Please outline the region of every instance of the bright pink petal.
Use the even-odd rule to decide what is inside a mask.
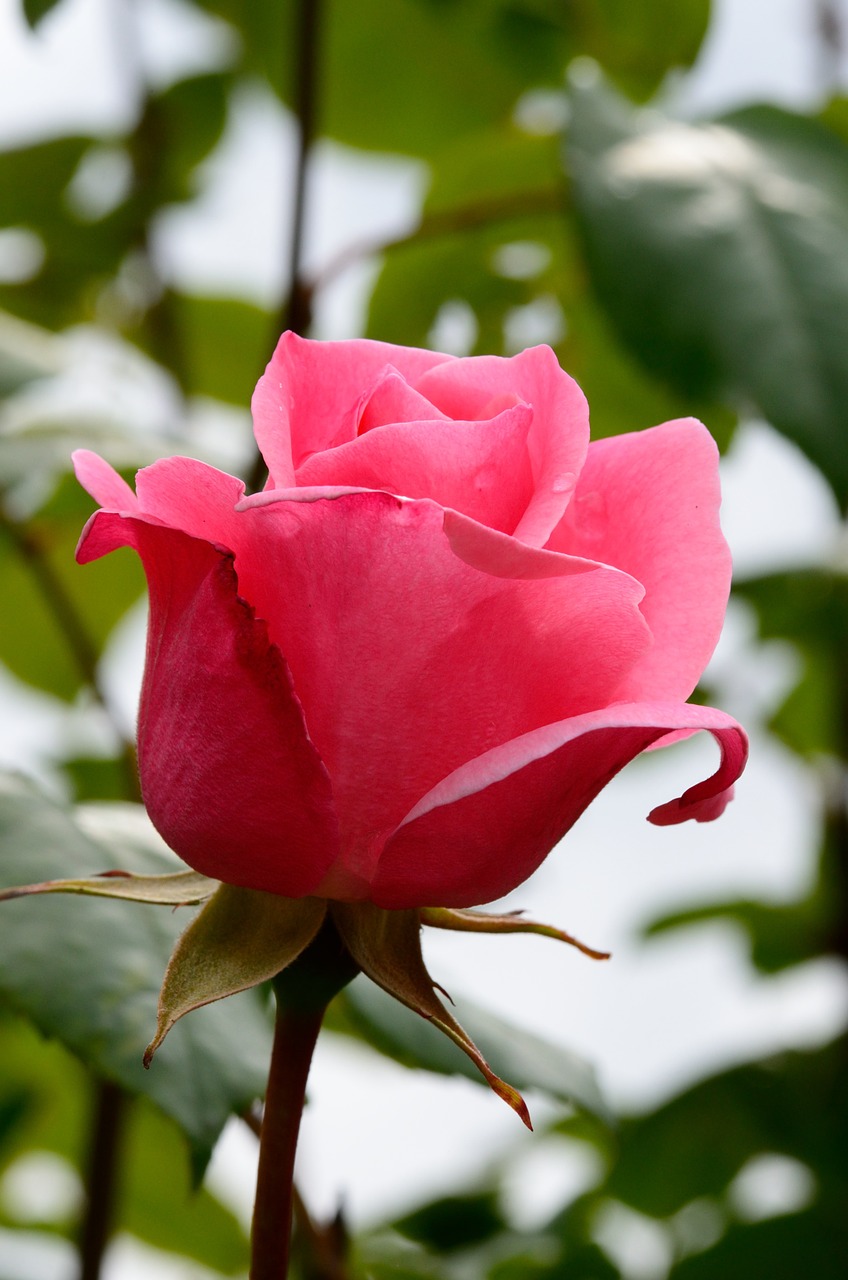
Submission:
[[[288,487],[294,484],[294,472],[311,453],[333,448],[356,436],[362,408],[387,367],[391,366],[412,384],[429,368],[453,358],[438,353],[363,340],[340,342],[315,342],[287,333],[282,336],[268,366],[255,391],[252,404],[256,437],[275,487]]]
[[[456,419],[485,419],[515,400],[528,404],[534,412],[527,443],[527,456],[532,480],[531,497],[513,533],[531,545],[544,545],[566,509],[585,458],[589,436],[588,405],[579,387],[560,367],[551,349],[540,345],[509,359],[491,356],[470,357],[434,367],[416,381],[416,388],[445,413]]]
[[[447,777],[416,805],[387,842],[371,884],[370,897],[379,906],[394,909],[428,904],[461,907],[492,900],[513,889],[531,874],[610,779],[632,759],[668,731],[706,729],[713,733],[723,750],[719,769],[711,778],[690,789],[680,799],[653,811],[651,820],[662,825],[687,819],[708,820],[720,814],[746,761],[747,743],[743,730],[731,717],[710,708],[660,702],[616,705],[543,728],[488,752]]]
[[[78,553],[84,563],[120,546],[130,545],[141,555],[148,578],[150,599],[147,657],[139,720],[139,758],[143,792],[150,817],[169,845],[196,870],[227,882],[296,898],[313,892],[338,852],[338,829],[328,774],[309,737],[284,659],[268,638],[267,627],[239,595],[231,558],[207,543],[140,517],[125,518],[101,511],[90,520]]]
[[[235,550],[238,542],[239,521],[235,509],[246,488],[241,480],[194,459],[176,456],[160,460],[136,473],[136,484],[140,511],[188,534]]]
[[[647,589],[641,608],[654,636],[654,644],[628,674],[618,694],[618,700],[634,701],[646,698],[687,698],[693,690],[717,642],[725,612],[730,583],[730,555],[718,521],[720,499],[717,449],[707,430],[694,419],[670,422],[652,429],[592,443],[571,506],[547,545],[552,549],[618,566],[638,579]]]
[[[492,528],[511,533],[529,504],[533,490],[526,442],[533,415],[526,405],[517,404],[486,421],[411,421],[396,425],[377,426],[337,449],[312,455],[296,473],[299,486],[343,485],[385,490],[403,497],[432,499],[444,507],[453,508]]]
[[[71,454],[76,476],[80,483],[98,504],[108,510],[125,511],[131,512],[136,510],[138,505],[136,497],[131,488],[112,466],[94,452],[84,449],[80,449]]]
[[[242,503],[252,535],[235,558],[241,591],[269,623],[269,631],[288,661],[310,733],[332,777],[348,868],[367,878],[385,838],[420,797],[454,769],[499,744],[551,721],[607,704],[609,691],[641,653],[649,637],[638,607],[642,588],[627,576],[601,567],[594,569],[524,547],[523,578],[498,577],[467,564],[454,553],[444,529],[444,512],[433,503],[402,501],[383,493],[367,492],[327,500]],[[562,576],[550,576],[559,562]]]

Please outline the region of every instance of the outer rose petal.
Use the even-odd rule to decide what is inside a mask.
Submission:
[[[421,374],[437,364],[452,361],[453,357],[438,353],[365,340],[338,342],[315,342],[284,333],[263,376],[259,381],[252,402],[256,439],[271,473],[271,487],[290,487],[294,482],[294,472],[311,453],[333,448],[356,436],[358,412],[387,366],[391,366],[413,384]]]
[[[138,510],[138,502],[135,493],[112,466],[94,452],[80,448],[71,455],[76,476],[80,483],[99,505],[107,509],[132,512]]]
[[[615,565],[637,578],[647,590],[641,608],[654,636],[654,644],[629,672],[617,694],[617,701],[633,701],[649,698],[687,698],[695,687],[719,637],[729,592],[731,569],[730,554],[719,524],[720,493],[717,448],[705,427],[694,419],[673,421],[653,429],[591,443],[572,504],[548,543],[548,548]]]
[[[417,380],[416,388],[447,414],[458,419],[491,417],[490,405],[494,402],[501,409],[504,398],[519,399],[533,408],[533,419],[526,444],[532,481],[530,501],[512,533],[532,546],[543,546],[565,511],[585,458],[589,439],[589,414],[586,400],[576,382],[561,369],[551,348],[539,345],[508,359],[491,356],[471,357],[436,366]]]
[[[500,897],[527,879],[605,785],[630,760],[669,731],[710,729],[722,747],[720,770],[679,799],[652,812],[650,819],[662,825],[691,818],[706,820],[718,816],[729,798],[729,789],[744,767],[747,753],[746,735],[731,717],[709,708],[660,702],[616,705],[544,728],[488,752],[445,779],[415,806],[386,844],[368,895],[379,906],[391,909],[425,905],[466,907]]]
[[[132,546],[142,557],[149,582],[150,604],[147,657],[139,720],[139,759],[143,793],[151,818],[169,845],[196,870],[226,882],[298,898],[313,892],[338,851],[338,829],[328,775],[305,730],[302,712],[283,658],[267,636],[267,628],[238,595],[231,557],[207,543],[144,518],[99,512],[88,522],[77,556],[84,563],[123,545]]]
[[[386,836],[418,800],[453,770],[498,744],[550,722],[603,704],[650,639],[639,609],[641,585],[619,572],[539,551],[474,526],[492,545],[492,565],[484,564],[485,544],[473,546],[474,566],[453,552],[442,509],[431,502],[404,502],[384,493],[366,492],[308,502],[293,491],[286,495],[263,494],[239,504],[246,529],[235,557],[240,589],[268,622],[270,634],[287,658],[311,735],[333,779],[346,865],[367,881]],[[497,576],[506,542],[516,550],[505,565],[509,576]]]

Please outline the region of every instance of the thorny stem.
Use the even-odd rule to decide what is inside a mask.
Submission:
[[[312,1216],[294,1180],[292,1186],[292,1203],[293,1225],[292,1253],[303,1258],[304,1273],[312,1280],[350,1280],[350,1273],[347,1264],[347,1235],[340,1215],[326,1224],[319,1223]],[[261,1136],[262,1120],[262,1108],[258,1108],[242,1113],[242,1120],[257,1138]]]

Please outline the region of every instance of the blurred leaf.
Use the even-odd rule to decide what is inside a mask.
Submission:
[[[710,1249],[685,1259],[669,1272],[673,1280],[749,1280],[762,1276],[772,1280],[796,1280],[805,1275],[819,1280],[843,1280],[848,1249],[848,1229],[844,1212],[837,1211],[827,1214],[814,1210],[732,1227],[719,1243]]]
[[[234,299],[173,294],[174,322],[179,328],[184,349],[183,358],[185,369],[184,389],[190,394],[209,396],[247,409],[255,386],[273,349],[272,318],[269,313],[252,304]]]
[[[823,471],[843,505],[848,499],[848,366],[843,358],[848,336],[848,147],[817,122],[773,108],[749,109],[714,123],[686,124],[649,112],[638,112],[585,72],[574,86],[568,156],[588,260],[597,292],[626,342],[646,366],[689,395],[722,398],[736,407],[761,414],[799,445]]]
[[[228,96],[232,78],[229,73],[214,72],[190,77],[176,82],[148,100],[145,114],[136,131],[134,151],[138,184],[150,209],[170,201],[186,199],[194,195],[193,174],[197,165],[207,157],[220,138],[226,123]]]
[[[752,963],[763,973],[772,974],[818,956],[825,947],[830,919],[825,905],[818,896],[809,901],[785,906],[771,906],[757,901],[736,901],[707,905],[666,915],[651,923],[644,931],[644,936],[651,937],[673,930],[715,920],[731,920],[742,927],[750,939]]]
[[[49,503],[23,527],[7,519],[0,525],[0,594],[5,606],[0,613],[0,658],[21,679],[67,700],[73,698],[84,682],[83,672],[52,607],[60,593],[76,611],[93,661],[119,619],[144,591],[144,575],[132,557],[117,556],[115,565],[100,561],[83,569],[75,563],[74,552],[82,529],[93,508],[93,502],[70,475],[65,477]]]
[[[551,340],[564,368],[577,379],[590,401],[593,438],[639,429],[694,412],[704,418],[723,446],[727,443],[734,418],[711,402],[681,396],[650,374],[621,343],[588,286],[574,222],[562,184],[556,139],[530,137],[513,128],[482,131],[445,148],[434,160],[433,177],[420,230],[416,235],[387,253],[371,299],[367,336],[417,345],[431,345],[438,340],[431,329],[446,307],[458,302],[469,307],[476,323],[472,352],[511,354],[510,327],[516,315],[538,308],[561,309],[560,329],[533,335],[527,341]]]
[[[504,1230],[506,1224],[498,1204],[498,1197],[494,1191],[483,1192],[445,1197],[432,1202],[397,1220],[393,1225],[403,1235],[440,1253],[446,1253],[483,1243]]]
[[[116,1209],[116,1229],[127,1230],[154,1247],[171,1250],[228,1275],[241,1272],[246,1264],[247,1239],[235,1216],[204,1189],[194,1188],[187,1146],[177,1125],[143,1103],[132,1103],[128,1111],[126,1141]],[[87,1120],[91,1104],[92,1082],[80,1065],[56,1040],[44,1041],[32,1027],[3,1008],[0,1015],[0,1111],[18,1099],[26,1105],[5,1143],[0,1133],[0,1171],[9,1167],[19,1158],[32,1151],[48,1151],[59,1155],[82,1173],[87,1151]],[[0,1209],[0,1223],[26,1228],[29,1224]],[[76,1234],[73,1222],[54,1221],[43,1223]]]
[[[125,765],[122,759],[114,757],[81,757],[62,761],[62,768],[72,785],[74,799],[79,803],[92,800],[121,801],[127,796],[127,777]]]
[[[844,754],[846,749],[842,683],[845,637],[848,633],[848,578],[837,569],[804,569],[739,581],[734,584],[735,594],[754,607],[761,638],[786,640],[798,646],[803,661],[800,679],[771,719],[770,726],[791,749],[803,755]]]
[[[27,22],[32,29],[35,29],[38,25],[58,4],[60,0],[22,0],[23,4],[23,11]]]
[[[55,340],[50,334],[22,322],[7,313],[0,312],[0,400],[14,393],[33,380],[44,377],[57,371],[59,363]]]
[[[157,996],[167,961],[185,917],[163,908],[109,900],[93,902],[51,896],[3,903],[3,926],[0,932],[0,991],[46,1033],[56,1036],[97,1072],[133,1093],[147,1096],[184,1129],[201,1168],[230,1112],[242,1110],[264,1091],[271,1031],[255,998],[241,996],[196,1013],[175,1030],[149,1073],[141,1065],[143,1051],[156,1024]],[[0,876],[5,886],[35,879],[90,875],[117,866],[144,874],[183,869],[165,850],[142,816],[130,822],[131,806],[110,819],[109,811],[97,810],[97,837],[87,833],[94,820],[85,812],[83,827],[71,812],[46,800],[21,780],[5,778],[0,791]]]
[[[848,1169],[844,1155],[848,1147],[848,1107],[844,1087],[845,1039],[813,1052],[794,1052],[766,1062],[736,1068],[702,1082],[643,1117],[621,1123],[619,1158],[603,1191],[642,1212],[663,1219],[699,1197],[720,1197],[747,1160],[763,1153],[779,1153],[791,1156],[815,1171],[817,1177],[829,1184],[833,1197],[848,1195]]]
[[[647,97],[671,67],[691,63],[705,32],[709,14],[709,0],[645,0],[637,7],[619,0],[487,0],[361,0],[357,5],[331,0],[324,5],[320,37],[322,54],[321,132],[356,147],[428,156],[452,139],[507,120],[518,97],[537,86],[558,87],[567,61],[581,53],[594,53],[633,92]],[[259,70],[290,105],[293,100],[293,58],[283,56],[295,39],[294,4],[260,0],[244,6],[233,0],[202,0],[203,7],[230,20],[243,34],[248,68]]]
[[[190,1258],[222,1275],[244,1275],[248,1262],[248,1238],[235,1214],[215,1199],[207,1188],[197,1188],[182,1136],[175,1125],[149,1106],[139,1101],[132,1110],[116,1226],[132,1233],[153,1247]]]
[[[464,999],[457,1001],[457,1013],[469,1035],[479,1046],[493,1068],[521,1090],[539,1090],[563,1102],[580,1106],[608,1120],[609,1116],[592,1067],[575,1053],[520,1028]],[[374,1048],[406,1066],[450,1075],[460,1074],[481,1084],[482,1080],[472,1063],[430,1024],[394,1000],[369,981],[359,978],[341,993],[331,1008],[329,1026],[333,1030],[358,1033]]]

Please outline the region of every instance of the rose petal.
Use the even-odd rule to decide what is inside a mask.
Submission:
[[[526,405],[516,404],[487,421],[414,421],[375,427],[334,450],[314,454],[297,472],[297,484],[306,486],[343,485],[382,490],[410,498],[429,498],[447,508],[453,508],[488,526],[511,534],[532,499],[532,480],[527,452],[527,437],[533,414]]]
[[[435,366],[416,381],[416,388],[449,416],[462,420],[491,417],[492,406],[507,397],[525,402],[533,409],[533,419],[528,436],[527,453],[532,482],[531,497],[514,531],[515,536],[534,546],[544,545],[565,511],[585,458],[589,435],[588,405],[578,385],[561,369],[551,348],[539,345],[508,359],[491,356],[472,357]]]
[[[242,536],[236,562],[241,591],[268,621],[270,634],[287,658],[311,735],[332,777],[348,870],[368,880],[383,839],[417,800],[454,769],[494,746],[546,723],[602,705],[649,640],[638,606],[642,588],[626,575],[602,567],[589,570],[561,557],[562,576],[550,576],[558,557],[526,548],[522,578],[498,577],[470,566],[454,554],[444,528],[444,512],[434,503],[401,501],[385,493],[367,492],[308,502],[284,500],[242,507],[252,542]]]
[[[267,629],[239,595],[231,558],[207,543],[152,521],[155,517],[125,517],[101,511],[89,521],[77,555],[83,564],[120,546],[132,546],[142,558],[151,590],[148,646],[139,720],[139,762],[144,798],[152,820],[168,844],[191,866],[209,876],[233,884],[298,897],[313,892],[338,851],[338,829],[328,774],[306,731],[301,708],[283,658],[268,638]]]
[[[356,430],[360,435],[377,427],[395,423],[448,420],[446,416],[411,386],[401,374],[391,366],[387,366],[371,390],[363,395]]]
[[[131,512],[137,510],[138,504],[136,496],[131,488],[111,465],[94,452],[84,449],[73,451],[72,458],[75,473],[79,482],[99,505],[107,509]]]
[[[287,333],[282,336],[263,377],[259,380],[252,403],[256,439],[271,473],[272,487],[288,487],[294,483],[294,472],[310,454],[335,447],[355,437],[363,402],[389,364],[412,384],[424,372],[437,364],[453,360],[448,355],[365,340],[338,342],[315,342]]]
[[[694,419],[672,421],[656,428],[592,443],[571,506],[547,545],[551,549],[615,565],[637,578],[647,589],[641,608],[654,636],[654,645],[626,675],[617,700],[634,701],[646,698],[688,698],[716,645],[723,621],[730,586],[731,558],[718,521],[720,498],[717,449],[707,430]]]
[[[747,758],[747,742],[741,727],[727,715],[710,708],[671,703],[620,704],[539,729],[478,757],[442,781],[412,809],[386,844],[371,885],[370,897],[379,906],[395,909],[416,905],[468,906],[496,899],[526,880],[605,785],[625,764],[670,730],[710,730],[719,742],[723,754],[718,772],[676,800],[653,811],[650,819],[661,825],[691,818],[708,821],[722,811]]]

